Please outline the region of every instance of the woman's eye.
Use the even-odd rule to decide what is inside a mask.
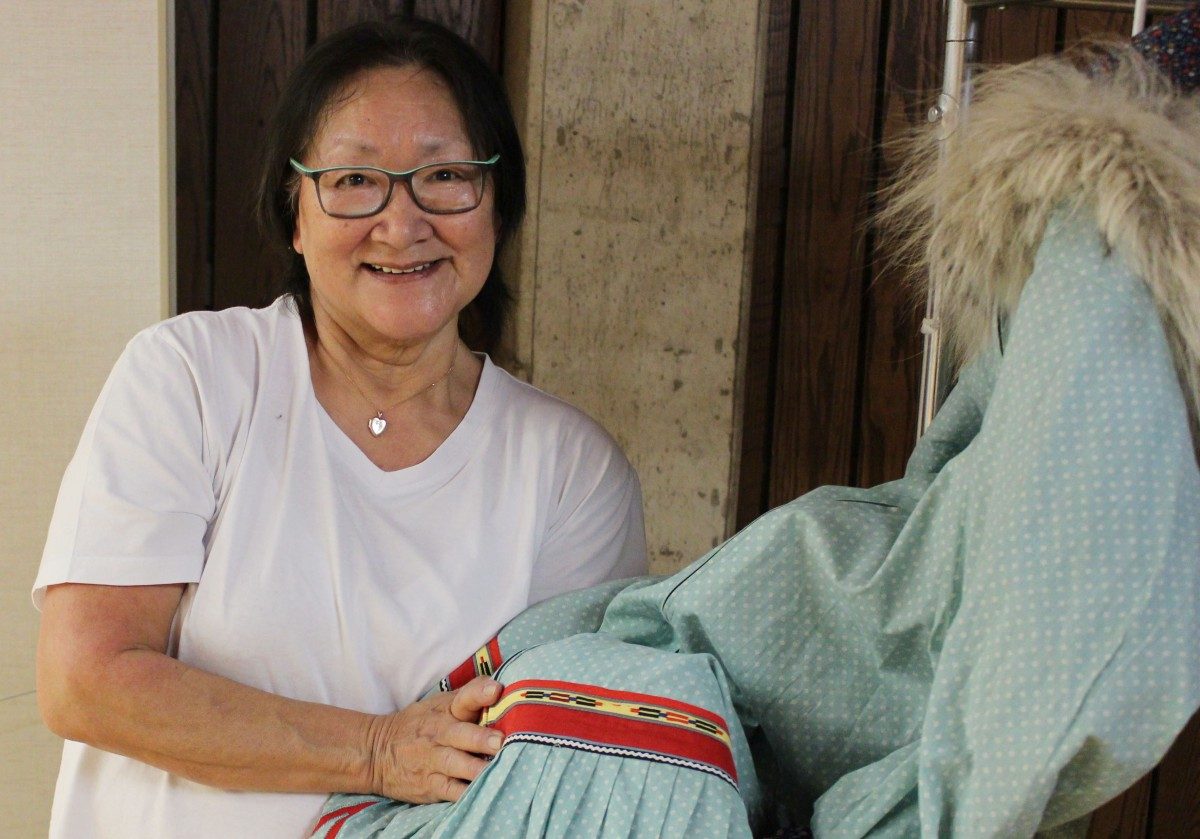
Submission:
[[[441,168],[431,171],[430,176],[430,180],[441,182],[450,182],[462,179],[464,174],[460,171],[452,168]]]
[[[369,185],[371,181],[365,173],[358,171],[340,173],[334,183],[335,188],[340,189],[349,189],[360,188]]]

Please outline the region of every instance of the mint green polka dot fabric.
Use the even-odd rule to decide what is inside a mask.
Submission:
[[[705,772],[671,764],[530,742],[508,742],[458,803],[414,807],[371,796],[334,795],[324,811],[328,814],[364,807],[347,819],[327,822],[315,835],[325,837],[336,826],[338,839],[372,836],[393,839],[400,837],[572,837],[604,839],[623,837],[751,837],[751,813],[759,807],[760,793],[749,749],[731,702],[724,674],[710,655],[671,653],[630,645],[603,634],[578,635],[525,649],[508,659],[496,675],[502,683],[551,678],[562,681],[592,684],[627,692],[668,696],[717,713],[728,725],[736,771],[736,786]]]
[[[389,818],[348,820],[340,836],[707,836],[748,835],[746,825],[810,824],[816,837],[982,837],[1081,834],[1089,813],[1153,767],[1200,704],[1200,479],[1182,393],[1154,304],[1145,288],[1085,218],[1063,214],[1051,222],[1016,313],[984,355],[967,369],[910,460],[904,479],[869,490],[827,486],[772,511],[679,574],[551,600],[509,624],[507,656],[529,644],[500,674],[565,679],[609,678],[618,689],[686,693],[740,721],[739,771],[752,760],[765,800],[750,786],[739,797],[680,772],[667,778],[644,766],[601,765],[551,747],[507,746],[459,804],[393,808]],[[327,810],[366,799],[335,795]]]
[[[824,487],[765,516],[673,580],[619,595],[602,629],[659,648],[711,652],[727,670],[743,724],[763,735],[752,739],[768,792],[797,824],[810,817],[816,837],[1027,836],[1040,832],[1079,833],[1089,813],[1153,767],[1200,703],[1200,482],[1183,399],[1158,316],[1148,292],[1085,219],[1061,216],[1050,225],[1014,318],[988,354],[967,370],[914,455],[904,479],[869,491]]]

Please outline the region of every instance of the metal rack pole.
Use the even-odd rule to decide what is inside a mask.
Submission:
[[[964,0],[968,7],[981,9],[1003,7],[1036,6],[1067,10],[1125,12],[1136,11],[1137,5],[1144,4],[1147,13],[1168,14],[1185,10],[1195,0],[1143,0],[1114,0]]]
[[[1132,35],[1137,36],[1145,27],[1148,8],[1148,0],[1136,0],[1133,15],[1133,20]]]
[[[963,0],[948,0],[946,46],[942,91],[936,104],[929,113],[929,121],[941,123],[941,142],[943,146],[959,123],[969,102],[971,64],[977,60],[979,15]],[[921,328],[924,337],[917,435],[923,436],[951,386],[950,360],[939,317],[940,306],[937,292],[933,290],[927,300],[925,316]]]
[[[989,8],[1025,5],[1072,9],[1098,9],[1132,11],[1134,16],[1133,35],[1144,29],[1147,12],[1165,13],[1185,9],[1192,0],[1118,0],[980,0],[946,0],[947,25],[942,93],[929,114],[929,121],[942,124],[940,141],[943,145],[965,116],[970,97],[972,67],[978,61],[979,33],[982,13]],[[952,385],[950,373],[951,363],[940,320],[939,296],[931,291],[921,329],[924,339],[921,379],[918,408],[918,437],[924,434]]]

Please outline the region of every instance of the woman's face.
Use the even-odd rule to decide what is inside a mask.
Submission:
[[[383,358],[442,337],[456,335],[458,313],[478,294],[492,267],[497,233],[491,178],[487,179],[482,204],[472,211],[451,215],[433,215],[417,208],[404,184],[396,183],[388,206],[376,216],[347,220],[332,218],[322,211],[312,178],[302,178],[293,246],[303,256],[310,277],[313,307],[319,325],[326,317],[370,354]],[[421,67],[387,67],[368,71],[350,82],[348,99],[335,105],[320,126],[303,163],[313,168],[366,165],[401,171],[432,162],[475,159],[461,115],[448,88],[437,75]]]

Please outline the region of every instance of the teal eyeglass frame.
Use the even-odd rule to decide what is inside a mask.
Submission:
[[[498,152],[486,161],[466,160],[440,161],[423,165],[404,171],[395,171],[373,166],[336,166],[320,168],[308,168],[293,158],[289,158],[289,164],[300,174],[313,180],[319,203],[326,214],[335,218],[349,219],[366,218],[382,212],[390,202],[396,182],[403,182],[412,200],[422,211],[439,215],[448,215],[469,212],[477,208],[483,197],[483,189],[480,190],[479,199],[472,207],[456,210],[437,210],[426,207],[417,196],[412,185],[412,177],[420,171],[441,166],[461,164],[472,164],[482,167],[484,176],[501,160]],[[359,215],[332,214],[326,209],[322,200],[318,180],[323,173],[340,170],[363,170],[377,172],[386,176],[389,180],[388,190],[380,207],[372,212]]]

